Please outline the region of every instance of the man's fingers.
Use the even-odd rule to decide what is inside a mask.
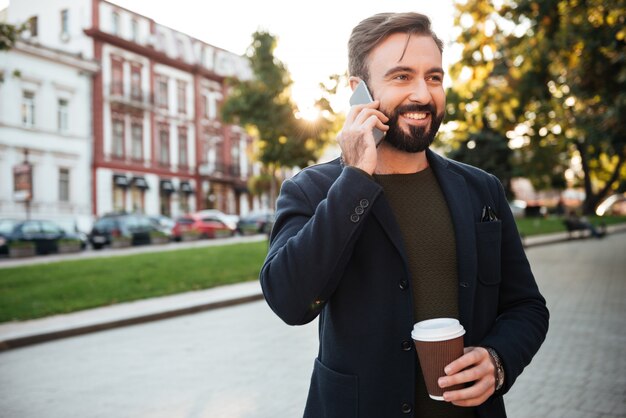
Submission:
[[[465,350],[465,354],[445,367],[444,372],[445,370],[446,375],[450,376],[457,373],[462,370],[472,365],[480,362],[483,354],[478,350],[474,347],[466,347]],[[485,349],[485,353],[488,354]]]

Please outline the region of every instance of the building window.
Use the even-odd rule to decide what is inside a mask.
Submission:
[[[220,92],[216,91],[208,91],[203,95],[204,103],[204,116],[208,119],[213,120],[217,119],[217,116],[220,102],[223,96]]]
[[[114,185],[113,190],[113,207],[114,211],[124,211],[125,209],[126,188]]]
[[[132,145],[132,158],[136,160],[141,160],[143,157],[143,128],[142,124],[138,123],[133,123],[131,127]]]
[[[132,99],[142,101],[141,75],[141,66],[133,65],[131,67],[131,95]]]
[[[28,21],[28,28],[31,37],[37,37],[38,35],[38,17],[36,16],[32,16]]]
[[[124,156],[124,124],[122,120],[117,119],[113,119],[112,123],[113,155],[120,158]]]
[[[137,187],[133,187],[131,190],[131,194],[132,206],[133,212],[144,213],[145,211],[145,203],[144,205],[145,200],[144,195],[145,197],[145,189]]]
[[[176,44],[178,55],[179,58],[183,60],[185,59],[184,46],[183,40],[179,38],[176,39]]]
[[[187,128],[179,128],[178,131],[179,158],[179,166],[187,167],[189,162],[188,159],[188,147]]]
[[[172,184],[171,180],[160,180],[160,189],[159,193],[160,201],[160,210],[162,215],[171,216],[171,205],[172,201],[171,196],[174,192],[173,184]]]
[[[180,212],[183,213],[189,213],[190,211],[190,203],[189,205],[190,195],[187,193],[181,192],[179,195],[179,204]]]
[[[170,159],[169,156],[170,152],[169,151],[169,130],[165,127],[161,127],[159,130],[159,162],[163,164],[169,164]]]
[[[23,91],[22,102],[22,122],[23,126],[28,127],[35,127],[35,93],[31,91]]]
[[[235,140],[232,145],[231,148],[231,162],[232,160],[231,174],[234,176],[240,176],[241,172],[240,171],[240,154],[239,141]]]
[[[69,10],[67,9],[63,9],[65,10],[61,10],[60,18],[61,20],[61,35],[66,37],[69,36]]]
[[[115,95],[123,95],[123,62],[120,58],[116,57],[112,57],[111,64],[112,83],[111,86],[111,93]]]
[[[156,92],[157,94],[157,106],[163,108],[167,109],[168,105],[168,82],[167,78],[163,77],[159,77],[157,80]]]
[[[179,113],[186,113],[186,85],[185,81],[177,80],[177,108]]]
[[[119,13],[113,11],[112,16],[112,33],[116,35],[119,35],[120,31],[120,17]]]
[[[139,24],[137,20],[136,19],[132,19],[131,24],[131,34],[133,42],[138,42],[139,36]]]
[[[59,168],[59,201],[64,202],[69,202],[70,192],[69,194],[70,186],[70,173],[69,169],[65,168]]]
[[[58,99],[57,123],[57,127],[59,132],[67,132],[69,124],[68,122],[69,114],[68,110],[69,106],[69,103],[67,99]]]

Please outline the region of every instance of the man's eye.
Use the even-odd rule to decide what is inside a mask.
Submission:
[[[407,80],[408,78],[408,76],[404,74],[400,74],[402,75],[397,75],[395,78],[395,79],[400,80]]]
[[[429,82],[430,81],[437,82],[441,82],[443,77],[439,75],[435,75],[428,77]]]

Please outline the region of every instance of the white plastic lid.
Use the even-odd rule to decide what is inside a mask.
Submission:
[[[465,334],[465,330],[458,320],[453,318],[437,318],[423,321],[421,321],[415,324],[411,334],[413,339],[419,341],[427,341],[427,342],[448,340],[456,338]]]

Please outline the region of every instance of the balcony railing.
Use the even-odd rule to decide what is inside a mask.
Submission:
[[[126,86],[120,82],[114,82],[105,88],[105,97],[108,97],[110,101],[133,107],[146,108],[156,106],[154,95],[135,87],[125,88]]]
[[[200,175],[213,177],[241,178],[241,169],[239,165],[226,164],[222,163],[205,163],[200,165],[198,169]]]

